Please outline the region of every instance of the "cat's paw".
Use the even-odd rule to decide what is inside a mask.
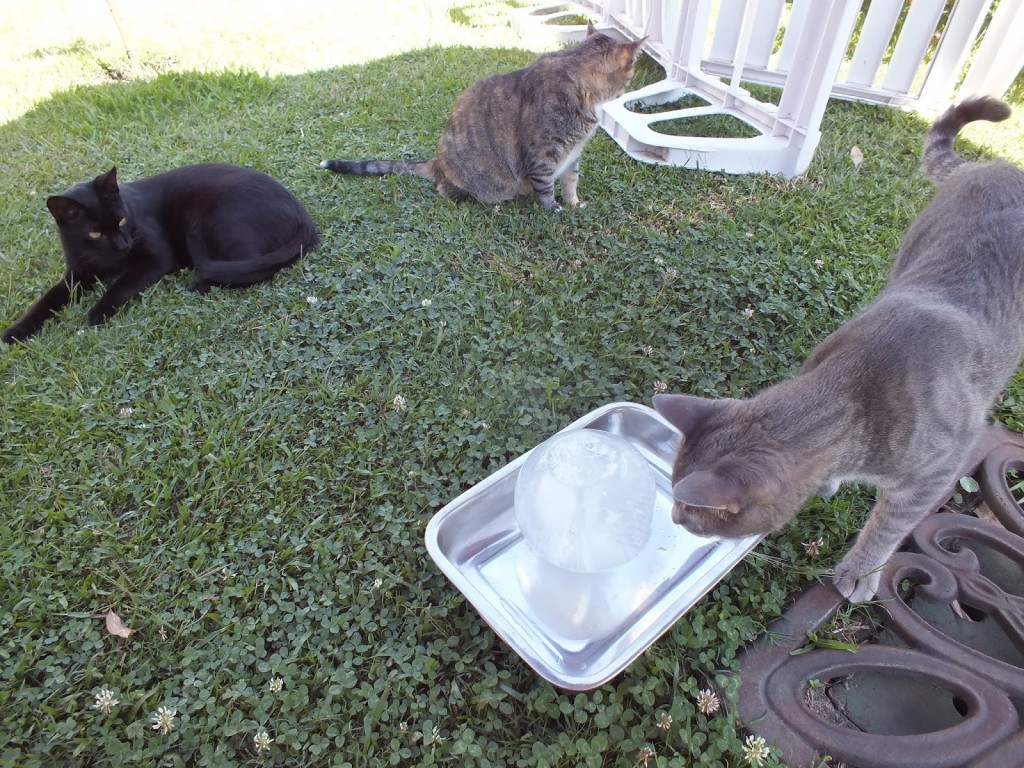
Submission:
[[[108,311],[98,305],[89,310],[86,317],[86,321],[89,326],[97,326],[106,322],[114,313],[114,311]]]
[[[869,601],[877,594],[881,578],[881,569],[877,568],[865,573],[862,568],[848,566],[844,560],[833,569],[833,583],[837,590],[848,600],[852,603],[861,603]]]
[[[0,340],[7,344],[19,343],[25,341],[31,337],[36,333],[37,329],[23,326],[19,323],[6,329],[0,336]]]

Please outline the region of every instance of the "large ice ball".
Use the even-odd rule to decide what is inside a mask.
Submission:
[[[528,545],[543,559],[559,567],[578,572],[597,572],[618,566],[635,557],[645,546],[650,536],[656,490],[654,474],[644,457],[624,438],[599,430],[579,429],[557,434],[534,449],[520,470],[515,489],[515,512],[520,529]]]

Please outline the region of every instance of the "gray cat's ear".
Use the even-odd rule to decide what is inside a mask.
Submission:
[[[68,223],[76,221],[82,216],[84,209],[82,205],[73,199],[59,195],[48,197],[46,203],[47,207],[55,219],[59,223]]]
[[[653,406],[661,415],[681,432],[684,436],[694,431],[719,405],[722,401],[709,399],[688,395],[660,394],[653,397]]]
[[[119,196],[119,191],[116,165],[105,174],[95,180],[94,184],[99,196],[109,198]]]
[[[597,31],[592,22],[588,21],[586,36],[589,37],[599,33]]]
[[[673,496],[675,500],[689,506],[706,508],[738,513],[741,507],[739,490],[732,479],[726,476],[722,476],[710,471],[696,471],[685,477],[673,486]]]

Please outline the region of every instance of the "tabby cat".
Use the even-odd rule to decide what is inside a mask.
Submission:
[[[580,151],[598,127],[597,111],[600,105],[621,95],[632,77],[636,53],[642,41],[622,43],[596,31],[591,24],[586,39],[574,48],[546,54],[526,68],[477,81],[460,95],[438,144],[435,159],[409,162],[378,160],[357,161],[325,160],[320,166],[336,173],[362,175],[411,174],[433,181],[440,195],[459,201],[471,198],[493,205],[532,192],[546,211],[562,209],[555,197],[555,180],[560,180],[563,203],[575,207],[581,203],[577,195]]]
[[[301,203],[277,181],[257,171],[226,164],[192,165],[119,186],[115,168],[89,182],[74,185],[61,195],[50,196],[46,203],[58,226],[66,267],[65,275],[27,311],[24,317],[0,335],[4,343],[23,341],[39,331],[47,319],[70,303],[80,285],[106,281],[106,291],[86,316],[90,326],[103,323],[128,301],[172,271],[193,266],[198,274],[190,289],[203,293],[212,285],[243,286],[266,280],[319,243],[316,227]]]
[[[992,98],[974,98],[948,110],[928,131],[922,166],[937,187],[934,198],[908,230],[886,286],[863,313],[834,332],[814,350],[797,375],[746,400],[710,400],[680,395],[657,395],[653,405],[684,434],[673,469],[674,521],[697,533],[737,537],[781,528],[817,490],[834,491],[842,481],[859,481],[878,487],[876,506],[852,549],[833,570],[834,585],[854,603],[869,599],[877,592],[881,568],[908,533],[949,495],[958,477],[972,468],[961,466],[964,456],[985,426],[987,413],[1024,354],[1024,173],[1005,162],[967,163],[954,153],[953,140],[963,125],[976,120],[1001,121],[1010,115],[1008,106]]]

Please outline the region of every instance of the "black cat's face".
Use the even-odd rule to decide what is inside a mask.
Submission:
[[[133,229],[128,210],[123,201],[117,184],[116,168],[90,182],[73,186],[64,193],[47,199],[47,206],[57,223],[64,248],[65,261],[70,270],[83,276],[94,275],[101,277],[117,274],[122,271],[131,248]]]

